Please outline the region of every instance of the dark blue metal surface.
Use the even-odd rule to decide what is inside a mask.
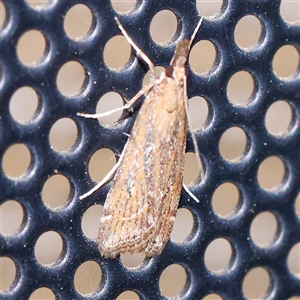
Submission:
[[[280,1],[225,1],[219,17],[214,19],[205,19],[196,40],[207,39],[217,44],[218,68],[208,76],[198,76],[190,70],[188,81],[188,97],[202,96],[208,100],[211,107],[211,125],[196,134],[207,169],[205,180],[194,190],[201,201],[200,205],[189,201],[186,194],[182,194],[180,206],[190,209],[195,217],[194,237],[189,243],[180,245],[170,242],[162,254],[134,270],[126,269],[119,260],[106,260],[100,257],[96,244],[87,240],[81,231],[81,218],[85,211],[96,202],[103,204],[109,185],[81,203],[77,198],[95,184],[86,175],[88,160],[96,150],[104,147],[120,153],[127,139],[116,139],[120,132],[129,132],[135,117],[129,117],[116,129],[105,130],[97,121],[89,121],[76,116],[77,112],[94,113],[98,99],[107,92],[116,91],[129,100],[141,87],[146,67],[132,55],[131,59],[133,66],[119,73],[108,69],[101,54],[107,41],[120,32],[114,20],[116,13],[108,0],[54,1],[46,10],[34,11],[22,0],[15,1],[3,0],[8,14],[8,22],[0,36],[0,62],[3,72],[0,88],[1,98],[1,139],[0,152],[1,158],[9,146],[18,143],[24,143],[30,150],[33,158],[28,176],[17,182],[6,177],[1,168],[0,204],[9,199],[16,199],[23,207],[26,216],[22,234],[8,238],[0,235],[0,255],[10,257],[16,264],[18,270],[15,282],[10,290],[0,295],[0,299],[28,299],[31,293],[39,287],[49,287],[59,299],[86,299],[74,289],[74,273],[83,262],[92,260],[100,264],[104,274],[103,281],[94,296],[88,299],[113,299],[126,290],[133,290],[143,299],[166,299],[160,294],[159,283],[160,274],[170,264],[177,263],[183,266],[189,275],[180,299],[200,299],[211,293],[216,293],[225,299],[245,299],[242,290],[243,278],[252,267],[261,266],[267,269],[272,279],[268,298],[273,299],[286,299],[300,294],[300,281],[287,268],[287,256],[291,248],[300,241],[300,223],[293,208],[295,199],[300,191],[300,75],[289,81],[282,81],[272,72],[272,62],[275,52],[285,44],[294,45],[300,52],[300,27],[288,25],[280,16]],[[177,38],[181,32],[188,38],[199,19],[195,1],[189,0],[152,0],[139,2],[140,8],[133,13],[118,16],[129,34],[148,55],[156,65],[167,66],[173,54]],[[15,90],[25,85],[33,87],[41,98],[40,115],[33,124],[24,127],[14,121],[9,112],[9,101]],[[19,62],[16,52],[16,43],[21,35],[29,29],[41,30],[47,39],[48,59],[36,68],[27,68]],[[89,7],[94,15],[95,34],[78,44],[65,36],[63,28],[64,16],[71,7],[78,3],[83,3]],[[71,205],[62,211],[50,212],[43,204],[41,190],[46,179],[57,172],[65,175],[71,182],[72,190],[70,201]],[[264,123],[265,112],[272,103],[280,99],[287,99],[294,110],[294,128],[286,138],[276,138],[266,131]],[[68,100],[57,91],[56,76],[62,65],[71,60],[79,61],[86,68],[87,76],[83,93]],[[250,225],[255,216],[264,211],[271,211],[280,219],[279,237],[272,247],[260,249],[249,238]],[[211,201],[215,188],[224,182],[234,182],[241,190],[241,204],[238,213],[231,219],[220,219],[212,211]],[[224,161],[219,152],[219,141],[224,130],[233,126],[243,127],[249,138],[247,155],[238,163],[234,164]],[[230,77],[239,70],[246,70],[255,77],[256,92],[251,106],[237,107],[228,102],[226,87]],[[34,254],[34,245],[40,234],[50,230],[58,232],[65,243],[60,263],[53,267],[43,267],[37,261]],[[175,13],[179,22],[178,31],[174,38],[174,43],[167,48],[154,44],[150,37],[149,28],[153,15],[164,9],[168,9]],[[56,153],[50,146],[47,138],[52,125],[59,119],[64,117],[71,118],[77,124],[79,133],[78,139],[71,151],[63,155]],[[234,248],[232,262],[228,271],[218,276],[207,270],[204,263],[204,253],[210,242],[219,237],[226,238]],[[263,24],[263,32],[259,47],[252,51],[244,51],[237,47],[234,41],[234,27],[242,17],[249,14],[257,16]],[[286,176],[281,187],[272,193],[262,190],[257,181],[257,171],[260,164],[265,158],[274,155],[282,157],[286,164]],[[186,150],[192,150],[193,146],[189,138]],[[93,85],[94,80],[100,83]]]

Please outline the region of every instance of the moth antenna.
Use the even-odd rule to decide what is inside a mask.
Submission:
[[[190,130],[194,146],[195,152],[197,159],[198,165],[200,169],[201,182],[204,178],[204,167],[201,158],[199,148],[198,146],[196,137],[193,129],[191,120],[190,115],[188,110],[187,91],[187,87],[186,78],[185,76],[183,80],[184,92],[184,102],[187,118],[189,130]]]
[[[115,17],[115,20],[117,24],[123,35],[131,46],[135,49],[136,53],[136,55],[140,57],[148,66],[150,71],[150,78],[151,82],[153,82],[155,77],[154,65],[148,57],[135,43],[128,34],[122,25],[117,17]]]
[[[189,44],[189,50],[194,40],[197,33],[198,32],[203,20],[203,18],[202,16],[198,23],[190,39]]]

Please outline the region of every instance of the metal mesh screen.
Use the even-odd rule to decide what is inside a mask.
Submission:
[[[83,202],[78,197],[95,185],[89,173],[89,160],[99,149],[107,148],[118,154],[122,152],[126,139],[123,132],[130,132],[138,110],[126,116],[113,125],[105,126],[96,120],[87,120],[76,116],[77,112],[94,113],[99,99],[108,92],[116,92],[128,100],[141,89],[147,68],[132,52],[128,63],[120,70],[113,70],[105,64],[104,50],[106,43],[120,32],[113,18],[117,15],[132,38],[157,66],[167,66],[171,60],[177,40],[189,38],[199,19],[195,0],[165,0],[139,1],[131,11],[125,14],[117,13],[109,0],[54,1],[36,9],[23,0],[2,2],[6,17],[0,34],[1,102],[0,134],[1,166],[0,205],[13,200],[22,207],[23,218],[20,227],[12,234],[0,234],[0,256],[12,260],[16,271],[13,282],[0,295],[0,299],[29,299],[33,292],[42,287],[50,288],[56,299],[116,299],[123,291],[134,291],[140,299],[165,299],[169,296],[160,289],[160,278],[167,267],[176,264],[182,266],[186,275],[184,286],[177,296],[181,299],[201,299],[213,293],[210,299],[248,299],[253,297],[244,290],[245,281],[250,272],[259,268],[265,271],[269,284],[262,298],[285,299],[300,296],[300,278],[292,269],[299,259],[300,239],[300,218],[296,208],[300,195],[300,86],[299,63],[291,76],[282,79],[274,71],[274,57],[282,47],[291,46],[299,59],[300,45],[300,26],[285,21],[280,14],[281,1],[224,1],[219,13],[210,18],[205,18],[194,43],[204,40],[211,41],[216,51],[216,58],[210,72],[198,74],[188,66],[188,97],[202,96],[208,106],[208,116],[203,127],[195,131],[206,170],[204,181],[196,180],[191,186],[191,190],[200,200],[199,204],[190,200],[186,193],[182,193],[179,207],[188,209],[193,215],[192,231],[182,243],[170,241],[160,256],[144,261],[136,268],[127,268],[120,259],[108,260],[100,257],[95,240],[88,238],[82,228],[82,219],[87,210],[96,204],[103,204],[109,187],[109,183]],[[92,14],[91,26],[83,38],[77,41],[67,35],[64,25],[66,14],[75,4],[85,4]],[[153,42],[149,29],[152,20],[157,13],[164,10],[170,10],[177,18],[177,30],[169,43],[163,45]],[[70,188],[67,202],[61,208],[53,209],[46,205],[42,192],[47,179],[59,174],[67,178]],[[17,51],[22,36],[32,29],[43,35],[45,47],[41,60],[30,65],[23,62]],[[73,279],[79,267],[87,261],[94,261],[102,270],[102,279],[93,293],[86,295],[77,290]],[[245,49],[238,46],[234,36],[237,23],[248,14],[259,19],[262,30],[258,41],[253,47]],[[12,114],[12,96],[23,87],[30,87],[37,96],[37,106],[30,120],[22,123]],[[76,62],[83,67],[85,76],[80,92],[69,96],[57,85],[60,69],[69,62]],[[49,265],[40,263],[35,252],[36,244],[41,235],[50,231],[57,232],[62,241],[62,249],[57,260]],[[242,105],[231,102],[227,88],[232,77],[242,71],[250,74],[255,86],[247,102]],[[231,215],[222,218],[214,209],[213,197],[217,189],[228,182],[236,187],[239,197]],[[66,119],[73,122],[77,135],[68,151],[56,151],[49,136],[56,122]],[[220,148],[220,142],[226,131],[236,127],[244,133],[246,141],[241,156],[235,160],[225,159]],[[266,125],[266,116],[272,106],[282,99],[291,111],[291,119],[285,131],[277,135],[270,132]],[[220,239],[230,244],[230,259],[225,269],[217,272],[208,267],[205,257],[208,248]],[[277,226],[272,239],[267,246],[262,246],[251,235],[251,228],[262,213],[269,213]],[[6,161],[15,144],[26,148],[30,159],[29,167],[20,177],[11,175],[6,169]],[[283,165],[283,174],[276,186],[269,190],[259,182],[258,175],[265,162],[274,158]],[[187,152],[193,152],[192,136],[188,135]],[[296,248],[296,259],[290,266],[289,257]],[[12,155],[13,164],[18,164],[18,158]],[[221,246],[215,254],[215,260],[222,251]],[[1,272],[2,281],[8,275]],[[196,55],[198,61],[207,59]]]

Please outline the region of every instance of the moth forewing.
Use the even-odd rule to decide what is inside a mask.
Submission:
[[[186,82],[185,65],[192,41],[201,24],[202,18],[193,33],[191,41],[185,40],[179,42],[170,65],[160,77],[143,90],[148,92],[137,117],[128,140],[118,163],[111,187],[106,200],[100,222],[99,232],[97,240],[100,254],[107,258],[114,258],[121,253],[130,254],[143,252],[147,257],[152,257],[161,253],[168,241],[173,227],[183,184],[183,177],[188,117],[187,113]],[[134,47],[138,49],[117,19],[119,27],[125,36]],[[140,92],[124,107],[129,108],[144,93]],[[89,192],[83,195],[81,199],[92,193],[105,183],[102,182]],[[147,58],[146,61],[150,67],[152,63],[145,54],[140,51],[139,56]],[[90,118],[96,118],[100,115],[78,115]],[[198,149],[196,144],[194,149]]]
[[[166,76],[159,83],[154,86],[147,96],[140,110],[134,125],[123,156],[113,181],[105,203],[99,230],[98,243],[100,252],[106,257],[114,258],[120,253],[134,253],[143,252],[147,257],[158,256],[168,241],[172,230],[182,188],[183,172],[187,129],[186,114],[183,101],[183,92],[173,77]]]

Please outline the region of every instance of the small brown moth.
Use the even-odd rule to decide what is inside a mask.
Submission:
[[[143,253],[148,257],[153,257],[160,254],[169,240],[178,207],[182,186],[194,200],[199,201],[187,188],[183,183],[183,177],[187,130],[187,126],[191,123],[188,116],[185,64],[194,38],[201,24],[201,18],[190,40],[179,41],[173,58],[168,68],[160,76],[142,90],[122,108],[130,109],[135,101],[145,94],[146,97],[137,117],[131,133],[118,162],[105,178],[90,191],[79,198],[83,199],[93,193],[114,176],[111,187],[106,200],[101,218],[97,242],[100,253],[106,258],[114,258],[121,253],[128,254]],[[153,65],[149,58],[136,46],[117,19],[119,28],[140,57],[145,60],[152,71]],[[96,118],[110,114],[115,110],[102,114],[90,115],[77,113],[78,115],[88,118]],[[195,136],[191,130],[196,153],[200,160],[199,152]]]

